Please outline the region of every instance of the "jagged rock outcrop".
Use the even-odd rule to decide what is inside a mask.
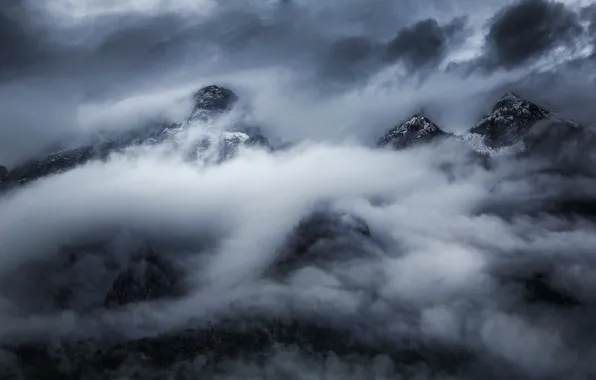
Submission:
[[[231,109],[238,100],[237,95],[229,89],[215,85],[210,85],[201,89],[193,95],[195,105],[189,118],[189,120],[200,120],[205,121],[219,115],[228,110]]]
[[[386,355],[399,367],[420,364],[444,374],[470,364],[475,355],[482,356],[481,350],[465,349],[454,343],[438,344],[429,340],[411,341],[409,337],[389,342],[394,336],[367,338],[367,333],[384,334],[382,326],[346,328],[337,315],[323,322],[295,315],[281,317],[234,313],[235,320],[216,320],[213,325],[192,324],[188,330],[177,330],[141,339],[123,338],[117,343],[110,341],[61,342],[59,350],[48,344],[26,344],[8,348],[25,373],[25,378],[38,379],[77,378],[174,378],[183,364],[191,364],[200,357],[206,359],[194,379],[211,372],[209,368],[232,358],[263,359],[270,351],[280,347],[290,346],[313,356],[324,355],[330,352],[342,357],[373,357],[380,354]],[[317,210],[301,221],[291,233],[270,270],[268,279],[283,280],[293,273],[308,266],[331,270],[339,263],[349,263],[383,253],[366,221],[356,215],[324,208]],[[103,298],[91,300],[100,307],[113,308],[137,302],[174,297],[181,294],[183,275],[167,258],[149,250],[131,254],[131,259],[123,263],[105,262],[106,267],[120,265],[112,276],[99,287],[97,282],[87,282],[97,290],[101,288]],[[556,143],[569,136],[569,130],[559,128],[552,134],[548,125],[544,136],[535,127],[538,122],[553,118],[550,112],[509,93],[471,131],[492,147],[504,147],[522,140],[533,147]],[[123,139],[99,150],[92,147],[58,153],[32,167],[31,172],[15,172],[15,176],[25,182],[47,174],[66,170],[88,160],[103,156],[114,149],[150,138],[145,134],[132,140]],[[240,129],[233,131],[224,131],[200,142],[196,152],[208,161],[222,162],[234,156],[240,147],[250,145],[268,146],[268,140],[257,130]],[[551,307],[582,307],[582,300],[557,288],[548,274],[532,273],[517,280],[525,303]],[[396,127],[380,139],[378,145],[401,149],[451,136],[425,117],[417,115]],[[232,92],[216,86],[210,86],[198,92],[197,105],[188,121],[152,131],[150,137],[156,143],[165,134],[177,133],[191,120],[205,120],[225,112],[237,99]],[[82,248],[77,247],[62,271],[45,267],[39,273],[47,279],[63,281],[75,265],[93,266],[96,272],[105,256],[104,246],[81,255]],[[65,282],[59,302],[59,310],[72,308],[73,295],[71,289],[82,282]],[[396,313],[397,318],[407,318],[407,313]],[[509,277],[503,280],[509,285],[516,280]],[[95,256],[94,260],[85,262],[85,257]]]
[[[551,112],[533,103],[527,101],[515,94],[510,92],[501,98],[496,104],[490,113],[484,117],[470,130],[470,134],[474,137],[480,137],[484,145],[490,149],[496,149],[513,145],[521,141],[524,135],[537,122],[554,116]]]
[[[416,144],[433,141],[438,138],[450,136],[449,134],[440,129],[438,126],[425,117],[420,115],[414,115],[408,120],[392,129],[378,141],[377,146],[382,147],[389,146],[395,149],[404,149]]]
[[[592,154],[596,145],[596,134],[589,128],[570,120],[565,119],[553,112],[526,100],[513,93],[507,93],[495,106],[490,114],[483,118],[463,137],[463,141],[469,143],[475,151],[488,157],[503,154],[507,155],[514,154],[517,158],[530,157],[537,158],[548,164],[545,170],[567,176],[573,175],[590,176],[596,176],[596,171]]]
[[[144,301],[155,300],[174,297],[183,294],[182,278],[183,273],[161,256],[152,252],[148,252],[142,256],[135,257],[128,267],[121,273],[117,277],[104,300],[104,306],[108,308],[116,307],[132,303]]]
[[[201,89],[193,95],[195,104],[191,113],[187,120],[166,125],[162,124],[150,126],[141,130],[129,131],[119,136],[93,144],[74,149],[67,149],[50,155],[43,159],[30,161],[7,172],[3,177],[0,172],[0,191],[13,186],[21,185],[42,177],[63,172],[94,159],[105,159],[112,153],[135,145],[146,144],[157,144],[180,132],[193,123],[198,121],[203,122],[213,119],[228,111],[234,106],[238,99],[237,95],[230,90],[216,85],[211,85]],[[200,144],[203,148],[210,147],[212,151],[222,149],[216,162],[232,158],[240,145],[269,147],[267,139],[255,128],[228,132],[223,132],[214,144],[209,138]]]
[[[519,146],[514,152],[534,153],[542,153],[547,156],[567,159],[571,155],[580,149],[589,150],[595,145],[596,139],[594,133],[572,121],[563,119],[554,113],[544,108],[522,98],[511,92],[504,95],[495,105],[490,114],[485,116],[466,134],[457,139],[469,145],[476,154],[484,155],[499,152],[503,148]],[[390,147],[394,149],[404,149],[422,143],[426,143],[454,135],[444,131],[426,117],[419,115],[414,115],[405,122],[395,127],[377,141],[377,147]]]
[[[52,154],[45,159],[32,161],[13,169],[6,175],[5,185],[13,185],[24,184],[31,181],[48,175],[62,172],[73,168],[90,160],[98,154],[97,150],[92,146],[62,151]]]
[[[205,163],[211,163],[218,164],[231,159],[237,155],[241,147],[258,147],[267,150],[272,151],[273,149],[268,140],[260,131],[258,128],[239,128],[238,130],[228,131],[224,131],[215,135],[200,140],[197,145],[196,149],[192,151],[192,155],[191,160],[198,158]]]
[[[104,297],[117,274],[120,265],[119,260],[107,252],[105,244],[97,244],[93,242],[62,247],[58,252],[47,252],[47,256],[43,259],[23,261],[13,272],[4,274],[0,279],[0,297],[11,302],[24,313],[49,313],[67,310],[84,313],[101,308]]]
[[[323,267],[336,261],[347,262],[354,259],[360,259],[379,252],[377,244],[374,240],[368,225],[365,220],[355,215],[343,212],[331,210],[318,210],[301,221],[285,242],[277,260],[271,268],[271,272],[273,276],[285,275],[304,266],[312,266]],[[337,257],[337,252],[342,252],[341,257]]]

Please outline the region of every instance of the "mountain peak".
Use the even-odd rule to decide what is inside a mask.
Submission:
[[[548,118],[552,116],[551,112],[535,104],[524,99],[518,95],[512,92],[508,92],[497,102],[490,113],[482,118],[470,131],[474,135],[480,135],[485,145],[491,148],[499,148],[512,145],[520,141],[522,137],[531,127],[534,123]]]
[[[232,91],[226,88],[216,85],[210,85],[202,88],[193,95],[195,105],[189,119],[192,120],[199,119],[203,120],[217,115],[230,109],[238,99],[237,95]]]
[[[508,92],[500,98],[497,102],[493,108],[493,112],[499,108],[504,106],[511,105],[517,102],[525,102],[525,101],[522,97],[517,94],[513,92]]]
[[[25,183],[52,174],[66,171],[93,159],[103,159],[113,152],[135,145],[147,143],[155,144],[161,142],[184,129],[192,121],[196,120],[205,121],[218,116],[231,109],[238,98],[234,92],[226,88],[215,85],[209,85],[198,90],[193,96],[195,104],[189,120],[164,125],[160,124],[139,130],[134,130],[111,138],[98,144],[90,144],[78,148],[59,151],[41,159],[34,159],[19,166],[8,172],[6,168],[0,167],[0,191],[11,186]],[[245,141],[237,137],[232,139],[224,136],[224,141],[229,143],[224,147],[230,151],[229,145],[242,145]],[[247,132],[245,140],[250,142],[259,141],[267,141],[264,137]]]
[[[377,146],[386,146],[390,145],[396,149],[405,148],[415,143],[426,141],[429,141],[439,136],[446,135],[446,133],[442,130],[428,118],[419,114],[415,114],[406,121],[392,129],[379,140]]]
[[[540,114],[545,117],[550,116],[550,112],[547,110],[535,104],[524,99],[520,96],[512,92],[508,92],[496,103],[492,111],[493,113],[505,108],[511,108],[520,112],[525,113],[534,113],[538,116]]]

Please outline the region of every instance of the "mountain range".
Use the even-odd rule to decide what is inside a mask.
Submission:
[[[571,121],[562,119],[544,108],[524,99],[513,93],[506,93],[496,104],[490,113],[485,116],[463,135],[457,136],[443,130],[425,116],[417,114],[394,127],[378,140],[377,146],[404,149],[416,144],[440,140],[444,138],[457,138],[469,144],[474,150],[486,154],[493,154],[505,148],[517,145],[536,145],[536,138],[530,137],[531,130],[540,122],[549,122],[556,125],[559,135],[563,129],[564,138],[580,135],[584,137],[592,134],[587,129]],[[120,152],[131,147],[146,144],[158,144],[199,122],[205,123],[218,117],[232,108],[238,100],[237,94],[226,88],[214,84],[201,89],[193,95],[194,105],[192,112],[186,120],[128,132],[109,140],[57,152],[43,158],[31,160],[9,170],[0,165],[0,191],[50,175],[66,171],[91,160],[105,160],[112,154]],[[196,153],[205,152],[212,148],[217,152],[216,162],[221,162],[232,157],[240,146],[248,146],[272,149],[270,142],[257,128],[236,127],[219,133],[216,137],[206,138],[197,142]],[[548,135],[553,134],[554,127],[548,130]]]
[[[247,312],[243,317],[225,318],[211,325],[201,325],[181,331],[172,331],[159,336],[130,339],[118,338],[107,341],[90,340],[63,342],[58,348],[32,342],[3,347],[18,359],[27,378],[44,379],[98,379],[133,363],[137,365],[131,376],[143,377],[143,368],[174,373],[174,365],[203,358],[214,366],[230,357],[245,356],[257,358],[277,345],[293,345],[315,352],[356,353],[371,357],[384,352],[396,363],[423,363],[432,368],[456,372],[475,358],[475,353],[464,347],[444,346],[421,341],[406,341],[399,347],[383,342],[382,336],[374,341],[338,325],[299,316],[275,317]],[[416,115],[392,128],[377,141],[378,149],[411,149],[423,144],[435,144],[449,139],[487,160],[498,160],[500,152],[515,148],[512,152],[518,157],[558,153],[551,147],[593,141],[593,133],[587,128],[559,117],[553,112],[508,92],[499,100],[491,111],[464,134],[455,135],[442,129],[425,115]],[[90,254],[106,261],[106,243],[101,241],[64,249],[63,261],[39,274],[50,277],[59,283],[47,310],[68,310],[78,307],[75,312],[88,313],[103,309],[117,310],[142,301],[175,299],[187,291],[183,279],[185,270],[160,252],[159,246],[141,245],[128,255],[130,259],[115,270],[104,282],[97,284],[98,296],[85,302],[83,307],[77,302],[76,285],[62,280],[69,277],[63,274]],[[210,128],[208,123],[234,108],[238,98],[231,90],[211,84],[193,95],[194,108],[186,120],[127,133],[111,140],[58,152],[9,169],[0,166],[1,192],[12,192],[46,176],[57,175],[93,160],[106,160],[133,147],[161,144],[198,123],[203,128]],[[325,266],[330,254],[341,251],[343,261],[359,261],[361,252],[381,252],[383,243],[373,234],[365,221],[357,216],[331,209],[322,208],[300,222],[286,242],[282,251],[265,276],[275,281],[285,281],[288,275],[307,265]],[[276,150],[259,129],[236,126],[208,137],[201,137],[193,144],[191,160],[206,160],[205,152],[211,151],[212,165],[231,159],[241,147]],[[549,273],[538,271],[511,281],[525,288],[527,302],[567,309],[582,306],[582,300],[557,288],[550,280]],[[580,208],[564,205],[572,215],[591,218],[590,206],[596,204],[589,198]]]

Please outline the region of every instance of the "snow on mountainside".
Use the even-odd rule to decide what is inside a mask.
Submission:
[[[553,116],[550,112],[543,108],[527,101],[512,93],[508,93],[496,103],[491,113],[480,120],[469,132],[473,135],[479,135],[486,146],[493,149],[509,146],[519,142],[525,132],[527,132],[533,123]]]
[[[199,90],[193,96],[195,104],[188,119],[168,125],[150,126],[143,130],[125,133],[114,139],[74,149],[65,150],[52,154],[44,159],[34,160],[10,170],[0,167],[0,191],[21,184],[49,175],[66,171],[93,159],[105,159],[111,154],[136,145],[161,143],[198,123],[205,123],[216,118],[231,109],[238,100],[237,95],[229,89],[211,84]],[[521,152],[528,146],[530,132],[539,122],[550,121],[557,133],[557,139],[564,139],[568,136],[589,132],[572,122],[560,118],[554,113],[524,99],[513,93],[507,93],[496,104],[490,113],[484,117],[459,139],[479,153],[493,155]],[[267,138],[256,128],[240,128],[242,129],[217,132],[209,130],[208,137],[203,137],[196,144],[196,150],[192,152],[191,159],[209,163],[219,163],[232,158],[240,146],[255,146],[272,149]],[[425,116],[416,115],[393,128],[378,140],[377,146],[398,149],[408,148],[415,145],[453,136],[443,130]],[[550,127],[543,135],[554,135],[555,131]],[[533,141],[545,140],[543,136]]]
[[[192,96],[195,102],[192,112],[186,120],[167,125],[154,125],[142,130],[126,132],[119,136],[108,140],[74,149],[68,149],[54,153],[43,159],[33,160],[4,173],[0,171],[0,191],[13,186],[23,184],[48,175],[64,172],[93,159],[105,159],[111,154],[133,146],[147,144],[158,144],[179,133],[190,128],[195,124],[205,123],[213,120],[233,107],[238,98],[231,90],[213,85],[201,89]],[[239,131],[229,131],[210,133],[210,138],[203,138],[198,144],[195,158],[219,162],[232,157],[240,145],[244,144],[253,146],[257,145],[268,146],[268,142],[256,128]]]
[[[414,115],[408,120],[392,129],[378,141],[377,145],[381,147],[386,146],[390,146],[396,149],[406,148],[414,144],[431,141],[439,137],[444,137],[449,135],[441,129],[427,118],[419,115]]]
[[[228,110],[237,102],[238,98],[236,94],[229,89],[214,85],[209,85],[199,90],[193,97],[195,105],[191,114],[188,120],[199,120],[206,121],[209,119],[219,115],[225,111]]]
[[[479,354],[466,347],[413,339],[405,344],[384,344],[385,336],[371,336],[373,329],[362,334],[342,329],[342,320],[319,320],[290,312],[272,317],[248,311],[244,314],[207,325],[192,325],[186,330],[171,329],[160,335],[100,341],[62,341],[60,349],[29,342],[3,348],[17,358],[27,378],[44,379],[62,378],[73,373],[86,377],[102,371],[107,377],[127,370],[131,362],[139,365],[137,375],[167,371],[176,364],[195,360],[199,356],[213,364],[227,357],[263,355],[281,344],[293,344],[320,353],[332,351],[338,354],[356,352],[365,357],[374,357],[382,353],[395,363],[427,366],[449,371],[464,367]],[[19,306],[51,312],[69,310],[82,313],[94,313],[100,310],[124,310],[137,302],[177,300],[187,294],[188,268],[176,264],[174,257],[185,257],[190,253],[164,247],[149,241],[137,245],[123,244],[125,254],[116,258],[111,252],[114,242],[94,241],[82,246],[62,247],[56,258],[31,269],[38,279],[34,289],[27,286],[27,278],[11,283],[12,290],[28,302]],[[383,242],[366,220],[357,215],[329,208],[313,209],[294,226],[282,244],[276,260],[272,262],[264,276],[267,280],[285,282],[301,271],[331,269],[340,252],[343,265],[358,265],[362,260],[384,257]],[[200,122],[209,121],[230,110],[238,99],[231,90],[216,86],[208,86],[196,93],[195,106],[188,120],[122,137],[99,146],[88,146],[56,153],[44,159],[32,162],[7,172],[0,166],[0,179],[5,178],[3,187],[7,188],[73,168],[90,160],[106,158],[111,153],[138,144],[158,144]],[[495,106],[492,111],[468,132],[491,153],[520,144],[558,144],[584,130],[574,124],[560,120],[550,112],[513,94],[506,94]],[[267,139],[256,129],[222,131],[211,130],[212,134],[196,141],[193,159],[210,164],[216,164],[232,158],[241,145],[272,149]],[[547,268],[540,272],[521,273],[516,279],[504,276],[502,280],[520,288],[526,302],[561,309],[583,306],[581,298],[559,289]],[[405,149],[452,136],[424,116],[416,115],[379,138],[378,147]],[[551,210],[542,205],[536,206],[539,212],[565,213],[588,218],[585,207],[579,211],[564,203],[559,210]],[[91,266],[103,273],[92,280],[76,274]],[[539,122],[554,119],[558,124],[548,125],[541,131],[547,138],[535,136]],[[486,204],[484,212],[503,213],[508,211],[499,204],[492,210]],[[379,295],[371,291],[371,307]],[[349,287],[353,284],[337,282],[337,287]],[[514,204],[512,213],[519,211],[521,206]],[[194,254],[205,247],[193,247]],[[524,202],[523,207],[532,207],[531,202]],[[557,206],[558,198],[548,204]],[[198,127],[209,129],[208,123]],[[499,159],[489,155],[486,160]]]
[[[572,121],[563,119],[556,114],[513,93],[507,93],[496,103],[491,112],[478,121],[468,132],[458,137],[458,140],[479,153],[494,156],[519,153],[538,150],[546,150],[554,154],[557,149],[557,144],[594,136],[590,131]],[[405,122],[400,124],[379,139],[377,146],[398,149],[408,148],[414,145],[436,141],[441,138],[456,137],[448,133],[424,116],[414,115]]]
[[[491,154],[498,154],[510,152],[522,152],[531,147],[530,134],[538,124],[549,124],[548,130],[542,130],[543,134],[550,135],[565,129],[569,135],[581,132],[590,133],[585,129],[571,121],[562,119],[554,113],[540,106],[528,101],[513,93],[506,93],[496,104],[490,113],[482,118],[468,133],[463,136],[463,140],[471,144],[474,149],[482,153]],[[558,136],[564,138],[566,136]]]

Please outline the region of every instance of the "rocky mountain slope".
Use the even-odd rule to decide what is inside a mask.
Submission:
[[[554,113],[511,92],[504,95],[495,105],[492,110],[479,121],[467,132],[457,137],[479,153],[488,154],[493,154],[510,147],[519,145],[519,151],[536,149],[548,140],[556,140],[559,145],[566,140],[591,137],[594,133],[572,121],[563,119]],[[381,147],[389,146],[395,149],[403,149],[414,145],[456,136],[446,132],[426,117],[419,115],[414,115],[409,119],[392,129],[380,138],[377,145]],[[550,155],[556,146],[548,146]]]
[[[195,105],[187,120],[167,125],[153,126],[142,130],[129,132],[110,140],[73,149],[60,151],[38,160],[34,160],[9,170],[0,166],[0,190],[26,183],[45,176],[62,172],[94,159],[106,159],[109,155],[123,150],[132,146],[146,144],[158,144],[188,128],[195,122],[206,122],[214,119],[231,109],[239,98],[231,90],[214,85],[203,88],[193,95]],[[484,117],[463,136],[464,141],[474,141],[473,148],[482,153],[489,153],[518,144],[529,145],[538,143],[543,137],[538,138],[532,132],[539,123],[547,121],[558,124],[557,130],[550,128],[547,134],[552,135],[557,132],[557,141],[570,135],[587,134],[587,130],[570,121],[561,119],[551,112],[512,93],[507,93],[496,104],[490,113]],[[378,140],[377,146],[403,149],[416,145],[455,136],[445,131],[423,115],[413,115],[410,119],[394,127]],[[267,139],[257,128],[242,128],[223,132],[214,137],[206,138],[197,143],[197,156],[205,158],[209,155],[215,155],[214,162],[221,162],[231,158],[240,146],[258,146],[272,149]],[[560,136],[563,129],[566,136]]]
[[[281,345],[292,345],[316,355],[330,351],[349,354],[354,353],[372,357],[379,353],[386,353],[396,364],[423,365],[455,373],[480,354],[457,346],[446,346],[439,342],[401,340],[401,346],[365,338],[370,331],[364,325],[360,335],[343,330],[341,324],[296,315],[289,318],[272,318],[261,315],[252,315],[244,320],[225,320],[206,326],[202,325],[139,339],[94,342],[90,340],[63,342],[58,348],[32,342],[4,347],[20,364],[18,369],[26,378],[37,379],[79,378],[102,379],[124,374],[142,379],[145,370],[175,373],[177,366],[189,365],[199,357],[206,361],[201,366],[220,365],[229,357],[259,357]],[[79,312],[96,312],[102,309],[118,309],[130,304],[149,300],[174,299],[186,291],[184,284],[185,269],[174,265],[168,255],[172,254],[149,245],[142,246],[128,255],[129,259],[118,264],[111,262],[103,241],[88,247],[73,247],[65,249],[63,261],[38,269],[48,277],[46,293],[53,293],[47,308],[54,311],[74,309],[79,284],[63,282],[65,272],[75,271],[92,256],[111,270],[96,287],[97,298],[87,301]],[[277,261],[270,268],[266,276],[274,281],[284,281],[300,267],[325,268],[330,253],[343,252],[342,261],[349,262],[359,259],[359,252],[382,252],[382,244],[364,220],[354,215],[331,209],[320,209],[301,221],[287,239]],[[238,99],[232,91],[218,86],[208,86],[195,93],[195,106],[187,120],[123,136],[117,140],[60,152],[9,170],[0,167],[1,190],[12,189],[42,177],[66,171],[91,160],[101,159],[128,147],[141,144],[158,144],[189,127],[195,122],[212,120],[229,111]],[[553,139],[561,145],[568,138],[584,140],[592,133],[583,127],[560,119],[547,110],[509,92],[498,102],[490,113],[477,123],[460,142],[467,147],[470,140],[481,141],[482,147],[470,146],[482,153],[491,152],[517,144],[523,144],[526,151],[552,143]],[[392,129],[379,139],[378,146],[406,150],[419,144],[439,142],[442,138],[455,138],[422,115],[416,115]],[[546,272],[525,274],[516,279],[503,279],[523,288],[527,302],[562,308],[582,307],[581,301],[558,289]],[[220,134],[218,138],[198,141],[199,152],[215,151],[216,163],[232,158],[239,146],[270,147],[267,139],[256,130],[230,130]]]
[[[484,117],[470,130],[470,134],[479,136],[487,147],[494,149],[516,144],[522,140],[524,136],[536,122],[552,117],[551,113],[545,109],[539,106],[525,100],[513,93],[508,93],[500,99],[489,114]]]
[[[440,128],[426,117],[419,115],[413,115],[410,119],[390,130],[387,134],[380,138],[377,144],[380,147],[390,146],[395,149],[400,149],[409,147],[415,144],[428,142],[436,140],[442,137],[447,137],[449,134],[440,129]]]
[[[0,170],[0,190],[28,183],[42,177],[63,172],[92,160],[104,160],[112,154],[119,152],[131,147],[146,144],[158,144],[189,128],[196,123],[205,123],[216,118],[231,109],[239,98],[230,90],[219,86],[211,85],[201,89],[192,96],[195,103],[192,111],[186,120],[167,125],[153,125],[141,130],[130,131],[114,137],[106,141],[102,141],[77,148],[64,150],[52,154],[47,157],[28,162],[10,170]],[[262,146],[267,147],[269,142],[256,128],[226,131],[200,140],[196,145],[195,159],[200,156],[205,159],[212,158],[218,162],[231,158],[240,145]]]

